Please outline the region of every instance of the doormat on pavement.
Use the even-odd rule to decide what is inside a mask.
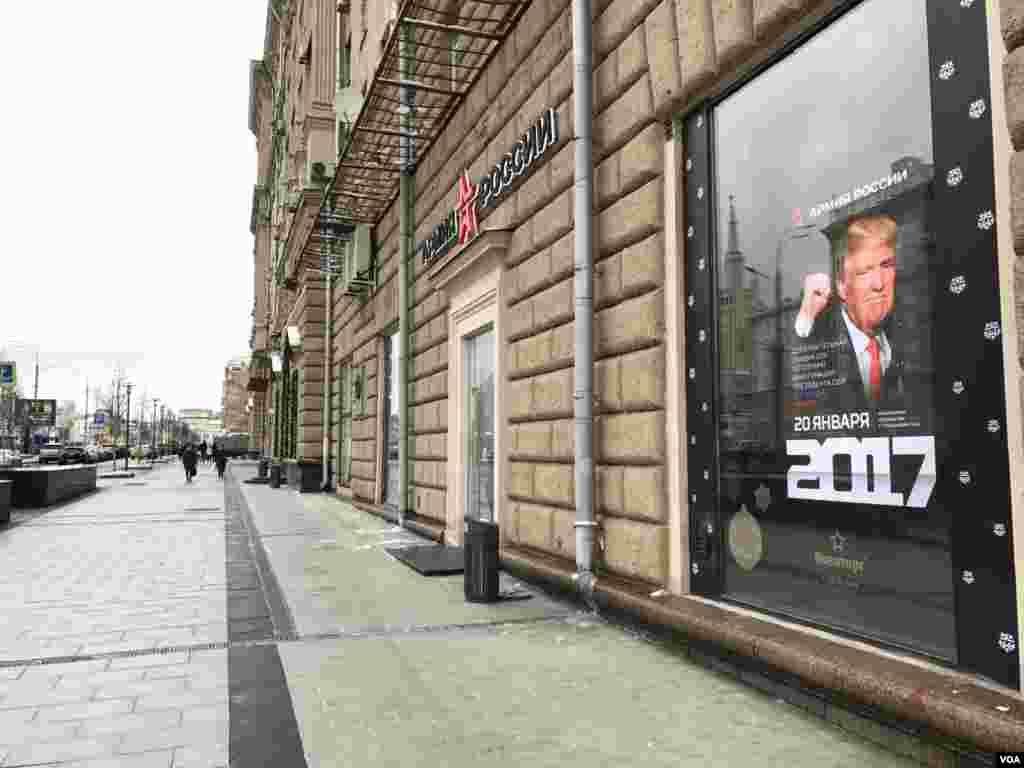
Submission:
[[[441,575],[449,575],[462,573],[464,569],[464,553],[462,548],[448,546],[436,544],[398,548],[386,548],[385,551],[421,574],[426,576]]]

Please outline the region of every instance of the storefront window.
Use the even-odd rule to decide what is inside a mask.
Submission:
[[[463,431],[466,451],[465,470],[465,516],[482,521],[494,522],[495,456],[495,333],[492,325],[484,330],[463,340],[464,401],[463,416]]]
[[[384,385],[385,407],[383,411],[385,421],[384,426],[384,455],[383,459],[384,477],[384,503],[394,509],[398,509],[399,495],[399,442],[400,426],[399,403],[399,333],[395,333],[385,338],[384,375]]]
[[[349,485],[351,480],[352,434],[352,418],[353,414],[352,401],[353,368],[348,363],[341,366],[341,373],[339,381],[339,437],[337,478],[342,485]]]
[[[936,272],[933,129],[926,0],[889,3],[877,0],[859,5],[773,67],[719,103],[711,113],[715,195],[713,211],[717,290],[719,506],[725,546],[723,592],[736,600],[954,659],[956,652],[950,509],[935,496],[936,454],[944,449],[935,428]]]

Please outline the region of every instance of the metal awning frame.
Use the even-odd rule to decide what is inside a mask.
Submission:
[[[355,223],[377,224],[398,196],[401,173],[415,171],[415,163],[427,153],[513,29],[532,0],[462,0],[457,13],[436,8],[444,0],[403,0],[361,110],[349,132],[346,144],[339,153],[335,176],[325,186],[317,216],[329,209]],[[410,87],[413,91],[413,166],[405,169],[401,143],[406,134],[402,129],[401,92]],[[404,25],[411,40],[412,55],[402,62],[400,32]],[[462,40],[461,61],[452,61],[452,39]],[[403,65],[411,69],[411,80],[401,80]]]

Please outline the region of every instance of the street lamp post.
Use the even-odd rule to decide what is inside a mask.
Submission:
[[[158,443],[156,435],[157,407],[160,401],[160,398],[153,398],[153,418],[151,424],[151,438],[154,452],[156,452]]]
[[[125,438],[126,446],[125,465],[125,471],[127,471],[130,452],[130,399],[132,388],[132,384],[128,383],[126,385],[127,396],[126,413],[126,429]]]

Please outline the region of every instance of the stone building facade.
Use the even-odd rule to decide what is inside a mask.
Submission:
[[[226,432],[243,433],[249,432],[250,427],[249,400],[249,368],[247,360],[234,360],[225,366],[222,399],[222,411],[223,427]]]
[[[466,514],[498,523],[504,568],[576,591],[577,525],[574,429],[574,143],[572,6],[568,0],[529,3],[505,38],[490,49],[482,75],[466,86],[448,121],[415,166],[412,197],[415,249],[408,258],[411,334],[398,339],[401,243],[399,201],[369,222],[373,254],[372,287],[355,292],[325,281],[306,251],[323,200],[313,178],[303,173],[312,157],[333,164],[337,158],[312,138],[334,92],[337,105],[373,95],[385,44],[413,11],[405,3],[341,4],[306,0],[269,14],[266,59],[254,65],[252,126],[259,140],[260,164],[254,207],[256,302],[253,350],[274,355],[274,384],[256,401],[272,415],[263,452],[291,466],[293,485],[305,488],[326,459],[337,495],[452,546],[462,545]],[[696,212],[708,203],[699,163],[717,149],[701,140],[704,116],[782,57],[839,25],[850,10],[885,3],[806,0],[593,0],[594,470],[596,584],[589,600],[675,629],[737,662],[765,688],[800,687],[806,708],[826,713],[852,699],[891,725],[890,742],[917,755],[1000,748],[1024,745],[1017,628],[1024,623],[1021,379],[1024,344],[1019,317],[1023,293],[1016,253],[1024,253],[1024,183],[1017,148],[1024,144],[1024,2],[949,3],[982,34],[968,43],[983,63],[985,96],[971,100],[970,117],[990,117],[993,203],[978,227],[994,236],[992,281],[1003,302],[985,337],[996,338],[1006,410],[996,425],[1009,483],[993,528],[999,539],[991,572],[1004,630],[978,641],[964,627],[974,570],[952,576],[964,556],[955,512],[941,539],[954,555],[943,571],[951,606],[943,616],[960,634],[953,657],[882,641],[872,629],[838,631],[827,621],[731,597],[720,583],[728,559],[746,563],[750,541],[785,530],[747,524],[734,541],[720,499],[706,518],[703,482],[730,483],[724,451],[703,464],[705,445],[718,445],[719,432],[699,432],[695,424],[718,407],[690,383],[730,376],[764,392],[771,388],[774,353],[769,353],[778,328],[792,326],[800,304],[799,289],[772,291],[740,275],[716,296],[708,316],[717,324],[722,303],[744,295],[748,350],[733,360],[762,360],[753,372],[737,362],[726,372],[701,350],[707,333],[687,307],[707,265],[690,233]],[[502,179],[496,200],[476,206],[479,234],[453,247],[447,222],[497,166]],[[502,164],[545,118],[557,126],[543,152],[512,174]],[[781,442],[782,405],[777,415],[728,450]],[[325,87],[337,51],[351,56],[347,89]],[[813,556],[839,569],[846,536],[837,527],[831,554]],[[400,442],[408,445],[409,488],[396,487]],[[429,1],[426,5],[446,13],[475,4]],[[776,476],[756,487],[758,506],[776,485]],[[953,64],[936,69],[932,89],[949,79]],[[943,23],[929,0],[929,36]],[[758,517],[753,495],[736,521]],[[409,393],[405,420],[398,411],[403,384]],[[290,122],[278,135],[278,100]],[[744,268],[730,231],[729,258]],[[406,347],[408,382],[396,379]],[[738,405],[734,423],[748,418]]]

